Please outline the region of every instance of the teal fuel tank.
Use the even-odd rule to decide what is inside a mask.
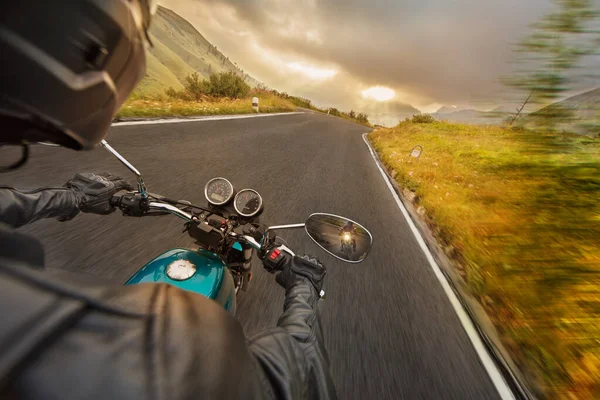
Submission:
[[[129,285],[144,283],[167,283],[185,290],[200,294],[216,301],[231,313],[235,313],[236,304],[234,284],[230,271],[226,263],[217,254],[201,249],[196,251],[178,248],[168,251],[155,258],[143,267],[124,284]]]

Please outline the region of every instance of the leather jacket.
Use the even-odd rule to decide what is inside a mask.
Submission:
[[[276,327],[246,340],[239,322],[216,303],[202,296],[165,284],[144,284],[132,286],[121,286],[102,281],[99,277],[60,271],[39,271],[43,266],[43,249],[38,241],[17,231],[13,228],[44,217],[66,220],[77,214],[76,206],[65,189],[47,189],[26,193],[0,187],[0,359],[0,398],[57,399],[69,398],[86,399],[231,399],[334,399],[336,395],[329,369],[329,361],[324,345],[317,307],[318,296],[313,286],[303,278],[287,290],[283,313]]]

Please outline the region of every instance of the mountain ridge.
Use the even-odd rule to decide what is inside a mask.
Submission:
[[[261,83],[237,66],[226,56],[215,47],[187,20],[168,8],[159,6],[149,31],[149,36],[152,44],[147,53],[147,70],[145,76],[135,92],[139,96],[152,96],[163,95],[166,89],[170,87],[180,91],[183,87],[187,76],[195,72],[203,78],[208,78],[212,73],[231,72],[242,77],[251,86],[257,86]]]

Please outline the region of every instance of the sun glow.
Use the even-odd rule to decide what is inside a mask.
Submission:
[[[395,91],[386,87],[376,86],[367,89],[362,92],[363,97],[373,99],[377,101],[385,101],[390,100],[395,97],[396,94]]]
[[[292,70],[303,74],[313,79],[326,79],[331,78],[337,74],[337,70],[323,69],[317,68],[309,65],[295,62],[289,63],[286,65]]]

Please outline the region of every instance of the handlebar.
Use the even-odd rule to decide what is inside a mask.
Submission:
[[[155,202],[151,202],[148,204],[149,210],[164,211],[170,213],[179,217],[187,221],[193,221],[193,215],[184,211],[177,207],[170,204]]]
[[[168,213],[176,216],[188,222],[194,221],[194,215],[183,210],[171,204],[165,202],[153,201],[149,202],[138,192],[120,192],[111,198],[110,203],[113,207],[118,207],[125,215],[141,217],[152,211]],[[258,251],[262,250],[262,244],[257,241],[254,237],[247,235],[241,235],[234,232],[227,232],[227,235],[239,241],[243,241]],[[175,202],[171,200],[170,202]]]

